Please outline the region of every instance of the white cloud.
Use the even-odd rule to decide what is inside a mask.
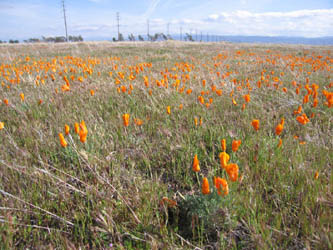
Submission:
[[[220,27],[219,32],[230,34],[241,35],[245,34],[252,35],[260,35],[293,36],[303,36],[307,37],[328,36],[333,34],[333,9],[319,9],[317,10],[301,10],[286,12],[274,12],[254,13],[247,11],[243,11],[223,12],[210,15],[204,20],[217,30],[219,25]]]
[[[104,31],[109,30],[113,28],[113,26],[109,25],[103,25],[94,24],[90,25],[77,25],[71,26],[71,30],[75,32],[89,32]]]
[[[208,18],[212,20],[216,20],[220,17],[219,16],[218,14],[211,14],[211,16],[210,14]]]

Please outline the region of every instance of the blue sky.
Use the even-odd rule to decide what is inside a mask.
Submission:
[[[135,35],[147,33],[147,20],[149,20],[151,34],[158,32],[167,33],[167,24],[169,23],[169,34],[179,34],[181,26],[183,33],[196,33],[223,35],[257,35],[280,36],[295,36],[316,37],[333,35],[333,0],[143,0],[139,1],[129,0],[65,0],[68,28],[69,34],[76,35],[80,34],[86,39],[96,39],[116,36],[117,31],[116,22],[116,12],[120,12],[120,31],[126,38],[131,32]],[[0,40],[11,39],[25,39],[35,37],[64,35],[64,26],[61,0],[0,0]]]

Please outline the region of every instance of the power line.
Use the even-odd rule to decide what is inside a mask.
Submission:
[[[63,13],[64,17],[65,32],[66,34],[66,40],[68,43],[68,35],[67,28],[66,13],[64,0],[62,0]]]

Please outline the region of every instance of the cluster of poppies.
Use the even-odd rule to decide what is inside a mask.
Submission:
[[[239,172],[239,166],[235,163],[229,163],[230,157],[226,150],[226,140],[222,138],[221,143],[222,152],[219,155],[221,169],[225,170],[227,174],[230,181],[235,182],[238,180]],[[219,195],[227,195],[229,192],[228,181],[224,178],[213,176],[213,183]],[[202,182],[202,194],[206,195],[211,193],[207,177],[203,177]],[[196,173],[200,172],[200,166],[198,158],[196,153],[193,160],[192,169]],[[236,152],[241,144],[241,140],[232,140],[232,152]]]

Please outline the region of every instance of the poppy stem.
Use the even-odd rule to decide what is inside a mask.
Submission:
[[[199,175],[198,177],[198,172],[194,173],[196,174],[196,177],[198,185],[200,186]]]

